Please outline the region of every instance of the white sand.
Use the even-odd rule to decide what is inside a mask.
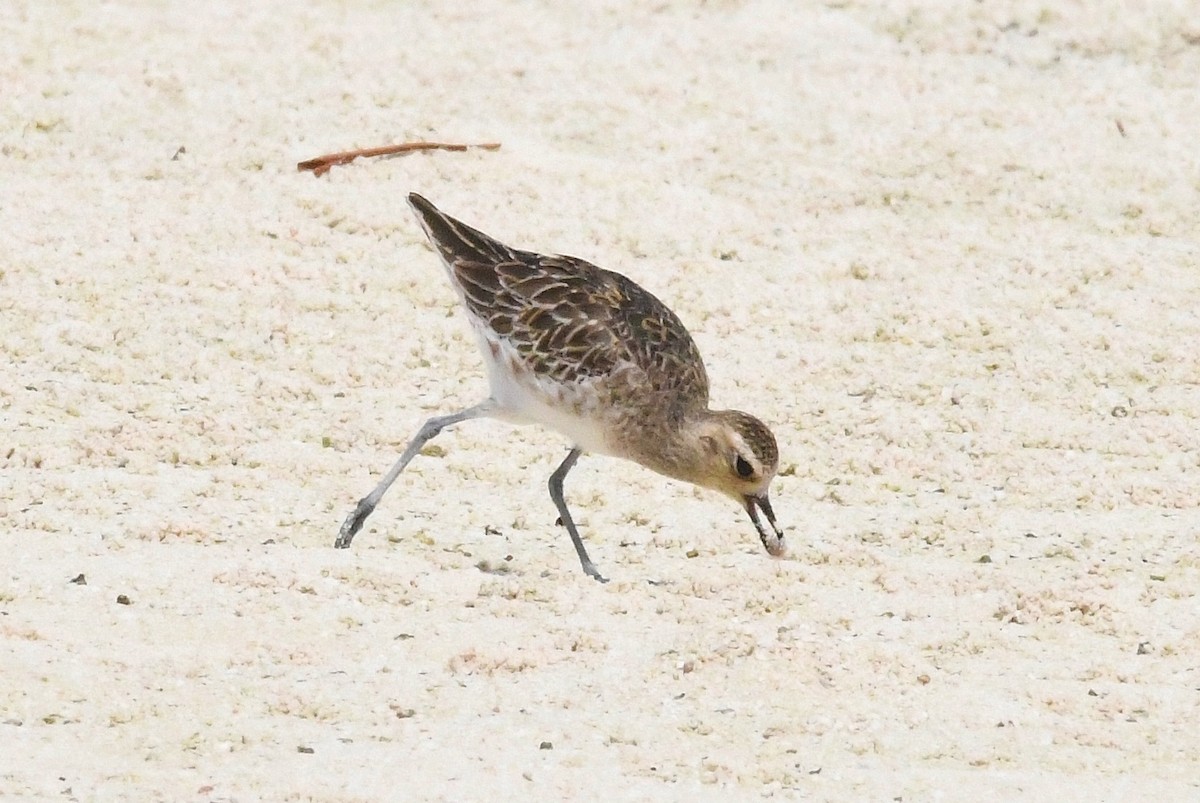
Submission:
[[[17,3],[0,9],[0,337],[5,361],[0,389],[0,798],[92,800],[731,799],[802,796],[832,800],[1179,800],[1200,798],[1200,532],[1197,431],[1200,420],[1200,16],[1194,3],[1017,4],[721,2],[566,4],[498,2],[436,13],[413,3]],[[577,254],[626,273],[674,305],[707,356],[716,404],[753,410],[776,427],[786,465],[773,494],[794,551],[784,562],[766,557],[746,516],[729,502],[606,458],[583,459],[567,491],[607,587],[584,577],[544,489],[567,444],[550,433],[476,421],[438,439],[445,456],[418,458],[347,552],[330,547],[341,520],[427,416],[475,403],[485,390],[477,354],[452,294],[403,200],[410,189],[517,246]],[[502,142],[502,150],[359,162],[314,180],[294,163],[331,150],[424,138]]]

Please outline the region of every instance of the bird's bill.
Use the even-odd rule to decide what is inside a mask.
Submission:
[[[773,556],[782,556],[786,550],[783,531],[778,526],[767,494],[765,492],[760,496],[748,495],[744,496],[744,505],[757,530],[766,551]],[[773,534],[765,528],[758,514],[760,510],[773,531]]]

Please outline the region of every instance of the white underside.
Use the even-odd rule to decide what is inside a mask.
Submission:
[[[586,411],[590,406],[586,386],[562,384],[521,369],[513,372],[511,365],[521,365],[520,356],[504,341],[476,328],[482,354],[487,371],[492,399],[497,405],[494,417],[519,425],[538,424],[562,434],[574,445],[590,453],[617,455],[606,436],[603,422],[594,416],[578,415],[573,410],[577,406]]]

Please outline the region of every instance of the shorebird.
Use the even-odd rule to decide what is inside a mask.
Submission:
[[[727,494],[747,511],[767,552],[776,557],[785,552],[784,536],[775,519],[768,492],[778,466],[777,442],[767,425],[744,411],[710,410],[707,372],[697,347],[680,319],[652,294],[624,276],[571,256],[549,256],[513,248],[443,213],[414,192],[407,199],[444,266],[478,340],[489,380],[489,396],[473,407],[427,420],[377,486],[359,502],[340,528],[334,547],[346,548],[398,476],[427,443],[448,426],[485,416],[519,424],[539,424],[563,434],[572,442],[567,456],[549,478],[549,493],[587,575],[606,582],[589,557],[563,496],[564,478],[585,451],[632,460],[663,475]]]

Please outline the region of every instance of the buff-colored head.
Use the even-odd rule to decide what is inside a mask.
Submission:
[[[776,521],[768,496],[770,484],[778,470],[778,448],[772,432],[756,417],[737,411],[712,411],[694,423],[693,436],[698,447],[692,458],[686,479],[700,486],[719,491],[731,497],[744,507],[754,524],[765,548],[771,555],[778,556],[785,552],[784,536]],[[773,532],[768,531],[759,517],[760,510]]]

